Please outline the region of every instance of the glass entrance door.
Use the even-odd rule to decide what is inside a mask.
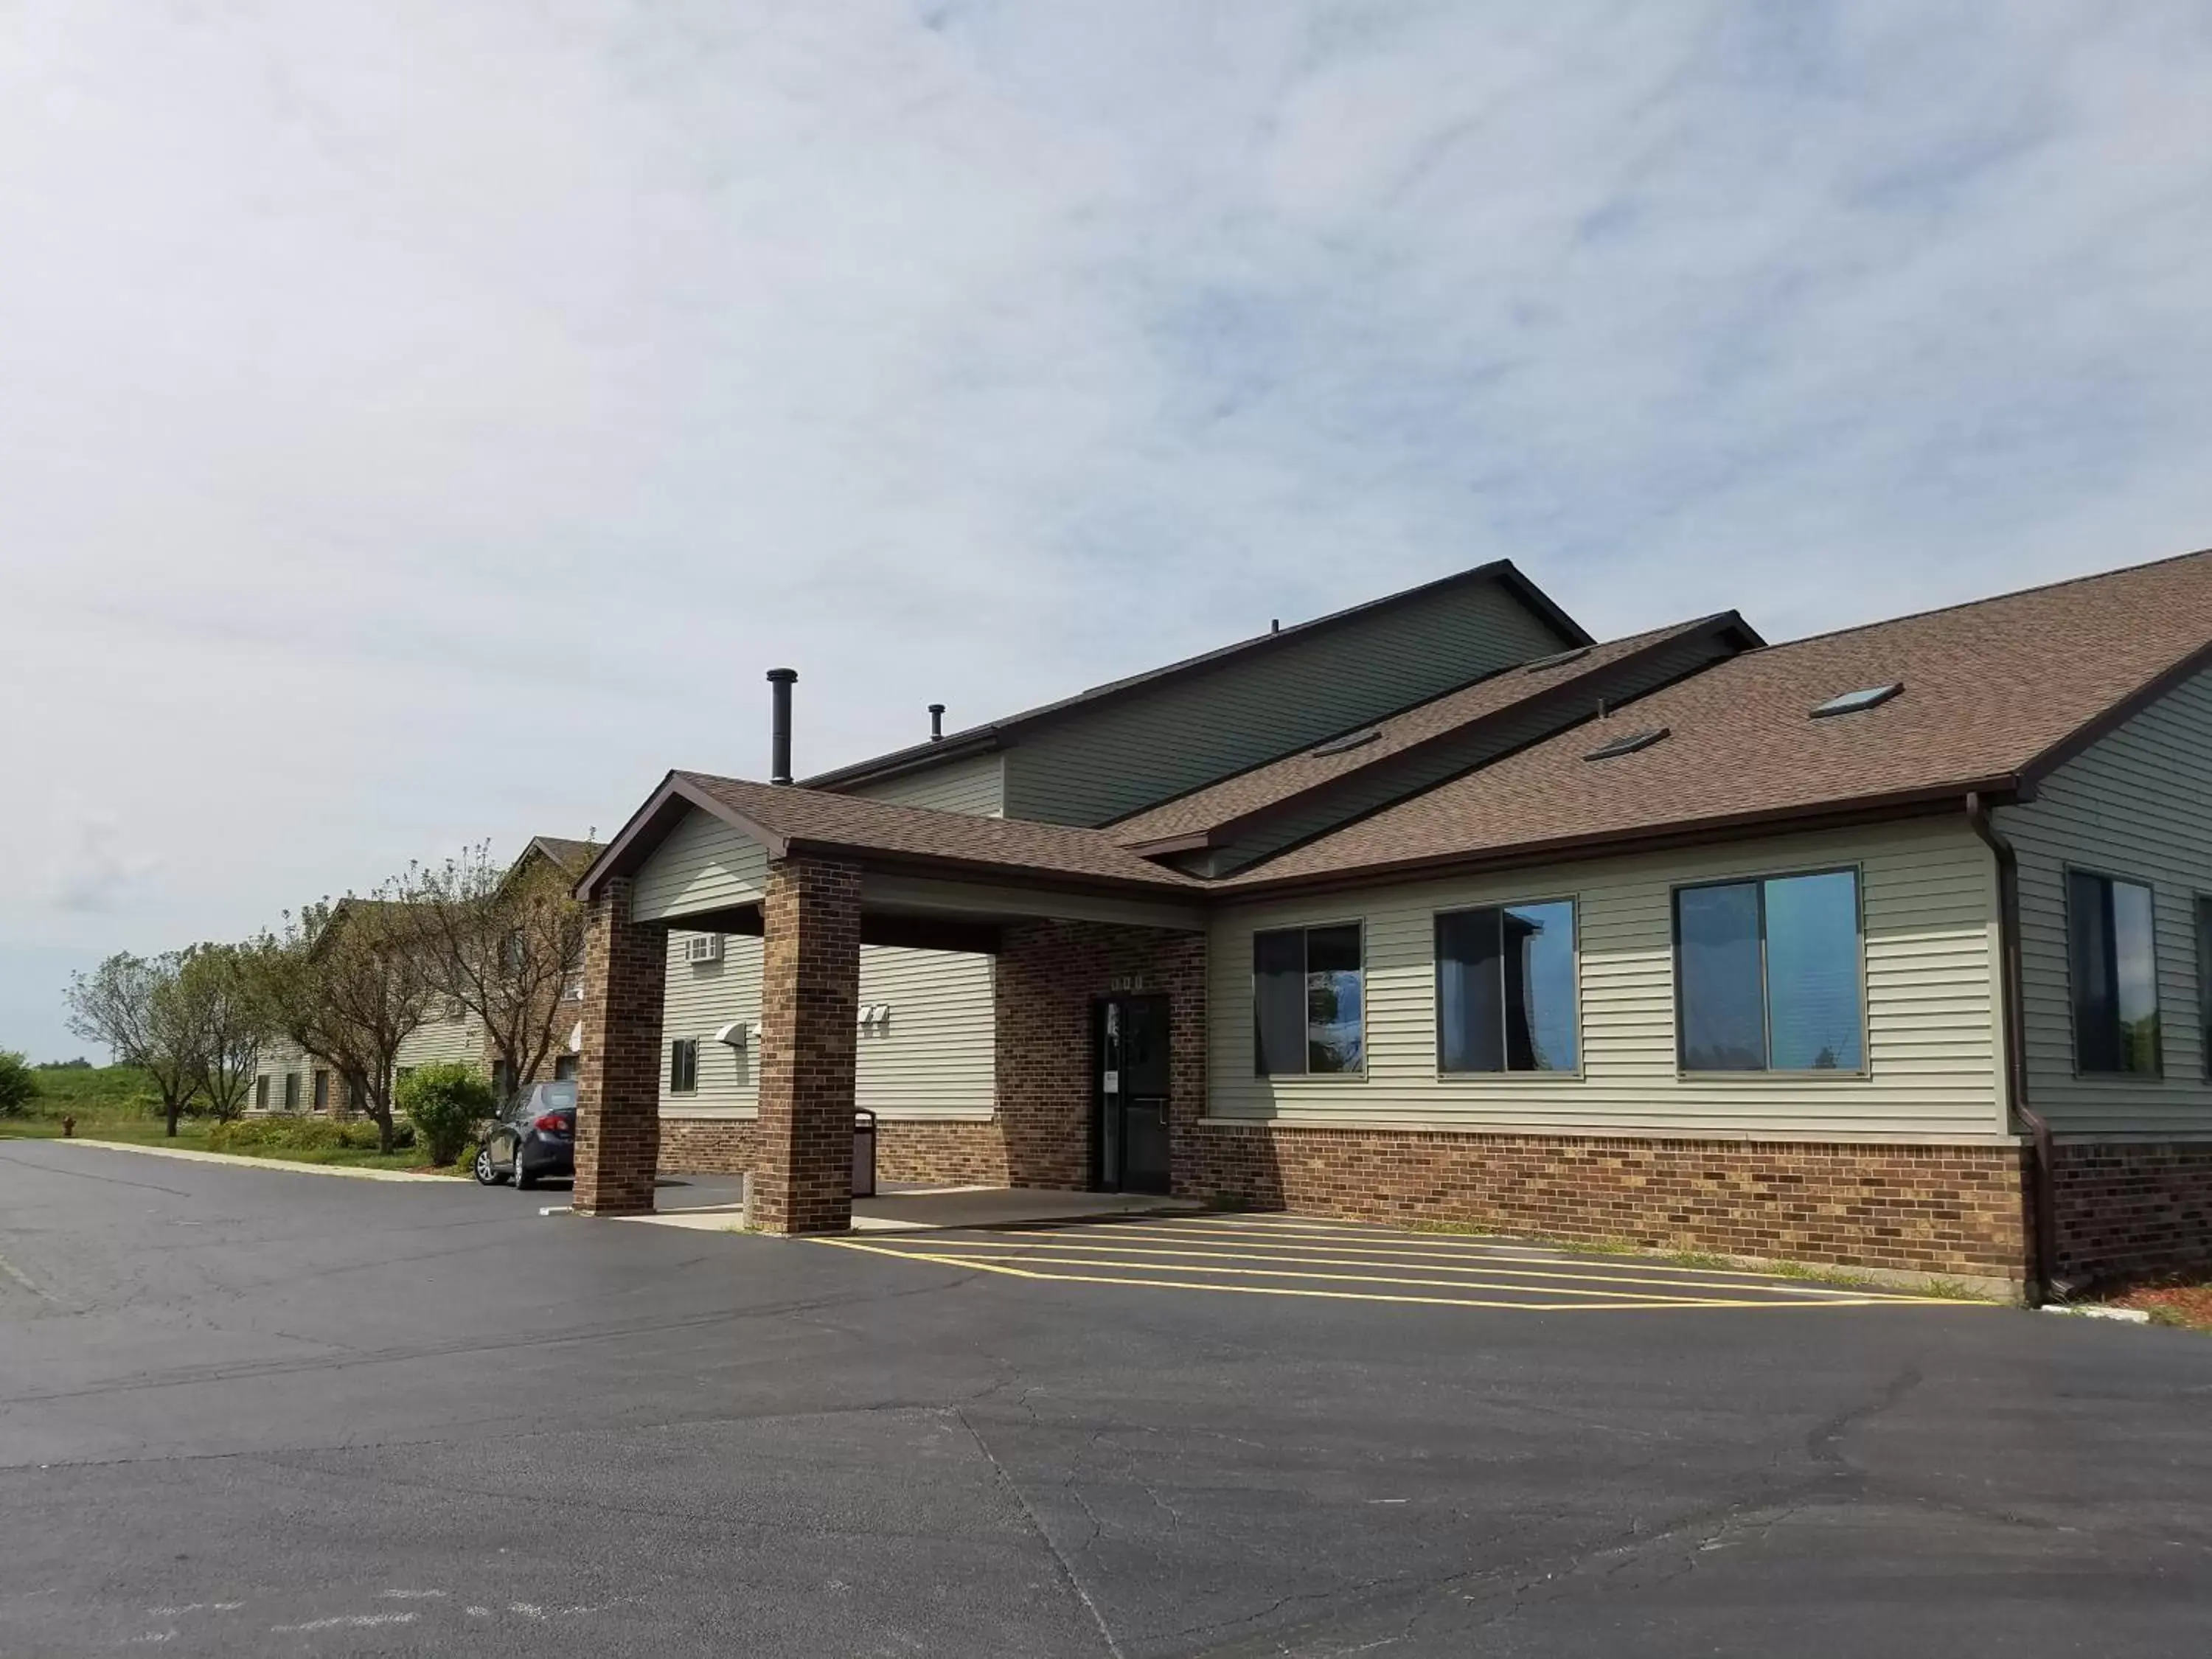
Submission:
[[[1104,1190],[1166,1194],[1171,1179],[1168,1000],[1156,995],[1109,998],[1099,1005],[1096,1107],[1099,1180]]]

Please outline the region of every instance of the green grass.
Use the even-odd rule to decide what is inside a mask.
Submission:
[[[422,1152],[409,1146],[385,1155],[371,1146],[291,1146],[235,1144],[222,1149],[229,1156],[259,1158],[281,1162],[375,1170],[418,1171],[430,1169]],[[210,1152],[210,1124],[191,1119],[180,1123],[179,1136],[171,1140],[159,1118],[88,1119],[80,1116],[76,1139]],[[0,1119],[0,1139],[60,1139],[59,1121],[39,1119]],[[431,1171],[455,1176],[468,1173],[465,1164]]]
[[[33,1068],[39,1092],[28,1109],[31,1118],[57,1118],[73,1112],[82,1119],[92,1115],[105,1118],[154,1117],[161,1111],[159,1093],[145,1073],[131,1066],[114,1066],[103,1067]]]

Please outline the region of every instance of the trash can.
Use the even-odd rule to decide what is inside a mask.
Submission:
[[[868,1109],[856,1109],[855,1115],[852,1169],[852,1195],[856,1198],[873,1197],[876,1192],[876,1114]]]

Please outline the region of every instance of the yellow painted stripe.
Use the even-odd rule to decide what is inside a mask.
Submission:
[[[1756,1269],[1687,1269],[1677,1264],[1601,1255],[1586,1257],[1540,1251],[1540,1247],[1494,1244],[1453,1245],[1448,1239],[1432,1246],[1415,1243],[1364,1244],[1345,1242],[1342,1235],[1320,1233],[1309,1236],[1279,1233],[1271,1238],[1242,1233],[1223,1237],[1222,1241],[1252,1249],[1288,1250],[1328,1247],[1389,1259],[1419,1257],[1438,1261],[1515,1261],[1566,1268],[1586,1261],[1613,1273],[1663,1275],[1699,1271],[1765,1281]],[[1211,1242],[1217,1235],[1148,1224],[1109,1224],[1078,1230],[1085,1236],[1101,1237],[1126,1235],[1190,1242]],[[1013,1238],[1061,1234],[1060,1229],[978,1228],[972,1231]],[[1845,1294],[1862,1294],[1856,1287],[1846,1287]],[[1404,1236],[1384,1234],[1370,1236],[1389,1238]],[[1912,1292],[1900,1291],[1894,1294],[1911,1298]]]
[[[1495,1258],[1476,1258],[1432,1265],[1405,1261],[1372,1261],[1328,1255],[1273,1255],[1228,1244],[1194,1249],[1176,1249],[1146,1241],[1121,1242],[1109,1236],[1115,1230],[1102,1230],[1101,1233],[1079,1238],[1059,1235],[1037,1240],[949,1238],[928,1248],[951,1250],[978,1249],[1065,1252],[1115,1251],[1126,1254],[1187,1258],[1200,1262],[1215,1261],[1285,1261],[1297,1265],[1396,1269],[1434,1274],[1472,1268],[1507,1277],[1621,1285],[1660,1285],[1697,1289],[1763,1292],[1832,1300],[1856,1295],[1851,1291],[1775,1281],[1738,1283],[1687,1277],[1632,1277],[1625,1274],[1547,1271],[1550,1267],[1571,1265],[1547,1261],[1543,1268],[1503,1265]],[[1902,1294],[1876,1297],[1884,1300],[1925,1300]]]
[[[1067,1253],[1071,1260],[1057,1261],[1050,1250],[1024,1252],[1022,1261],[1056,1267],[1063,1266],[1111,1267],[1152,1273],[1198,1271],[1207,1274],[1243,1278],[1285,1279],[1354,1284],[1474,1290],[1588,1298],[1619,1298],[1627,1293],[1612,1290],[1582,1290],[1554,1285],[1531,1285],[1481,1279],[1413,1279],[1373,1273],[1354,1273],[1312,1271],[1297,1267],[1252,1267],[1190,1264],[1187,1262],[1154,1262],[1110,1257],[1091,1257]],[[1658,1291],[1638,1292],[1637,1299],[1668,1303],[1705,1301],[1709,1298]],[[959,1245],[947,1244],[931,1259],[969,1261],[981,1265],[977,1258],[959,1255]]]
[[[1773,1309],[1805,1310],[1840,1306],[1900,1305],[1871,1299],[1842,1303],[1773,1301],[1635,1301],[1552,1304],[1321,1290],[1296,1286],[1266,1286],[1151,1279],[1132,1279],[1098,1275],[1036,1272],[1005,1263],[901,1250],[840,1238],[812,1238],[805,1242],[1038,1281],[1084,1283],[1135,1288],[1158,1288],[1348,1301],[1480,1308],[1520,1311],[1675,1311],[1704,1309]],[[1973,1304],[1923,1302],[1902,1304],[1905,1306],[1966,1306]]]
[[[1626,1274],[1677,1274],[1680,1272],[1705,1272],[1770,1282],[1756,1267],[1684,1267],[1669,1261],[1644,1261],[1601,1254],[1579,1256],[1539,1245],[1441,1237],[1375,1230],[1346,1230],[1343,1232],[1305,1232],[1288,1228],[1237,1228],[1229,1236],[1254,1248],[1293,1249],[1322,1243],[1367,1256],[1427,1256],[1431,1259],[1500,1259],[1571,1268],[1583,1261]],[[1224,1224],[1193,1218],[1186,1224],[1104,1224],[1085,1232],[1132,1232],[1170,1239],[1212,1239],[1213,1232],[1194,1232],[1194,1228],[1218,1228]],[[1892,1294],[1913,1299],[1913,1291],[1884,1291],[1844,1287],[1847,1294]],[[1014,1237],[1031,1231],[1027,1228],[975,1228],[975,1232],[995,1232]],[[1376,1239],[1379,1243],[1352,1243],[1352,1239]],[[1921,1297],[1917,1301],[1943,1301]]]

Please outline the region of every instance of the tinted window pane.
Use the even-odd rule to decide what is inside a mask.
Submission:
[[[1306,991],[1308,1070],[1317,1074],[1358,1072],[1364,1063],[1364,1008],[1360,928],[1355,925],[1306,931]]]
[[[2070,974],[2073,994],[2076,1067],[2083,1073],[2102,1073],[2119,1070],[2116,976],[2108,883],[2102,878],[2074,871],[2068,877],[2068,927]]]
[[[2152,891],[2149,888],[2124,881],[2111,883],[2119,1070],[2153,1075],[2160,1071],[2160,1037]]]
[[[1856,873],[1841,872],[1773,879],[1765,883],[1765,956],[1771,1068],[1778,1070],[1859,1070],[1863,1060],[1859,978],[1858,906]]]
[[[1498,945],[1500,913],[1493,908],[1439,915],[1437,920],[1437,987],[1439,1024],[1439,1066],[1444,1072],[1495,1072],[1504,1069],[1504,1050],[1501,1018],[1503,995]]]
[[[1577,1062],[1574,947],[1574,908],[1570,901],[1508,907],[1502,916],[1507,1063],[1513,1070],[1574,1071]]]
[[[1297,1075],[1305,1072],[1304,934],[1297,930],[1261,933],[1255,935],[1255,1069],[1257,1075]]]
[[[1760,1070],[1766,1063],[1759,931],[1759,893],[1755,884],[1680,890],[1676,895],[1681,1063],[1687,1071]]]
[[[2196,902],[2197,959],[2200,1006],[2200,1048],[2205,1075],[2212,1078],[2212,899],[2199,897]]]

